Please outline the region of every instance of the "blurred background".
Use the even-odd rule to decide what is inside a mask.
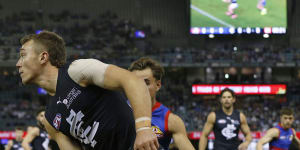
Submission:
[[[28,0],[24,1],[16,0],[0,0],[0,136],[2,144],[6,144],[7,140],[15,136],[8,131],[13,131],[16,126],[27,126],[36,124],[34,113],[39,107],[47,105],[48,97],[45,91],[35,86],[23,86],[15,65],[19,56],[20,38],[27,34],[38,33],[44,29],[56,32],[64,38],[67,46],[68,61],[83,58],[95,58],[107,63],[115,64],[126,69],[132,61],[144,56],[150,57],[160,62],[166,68],[166,74],[162,81],[162,88],[158,95],[158,101],[169,107],[172,112],[180,116],[184,121],[191,140],[196,147],[208,113],[219,107],[218,97],[214,91],[213,85],[221,88],[229,84],[237,86],[235,90],[242,90],[234,107],[246,114],[249,126],[255,137],[253,143],[269,128],[277,124],[279,120],[279,109],[284,106],[291,107],[295,112],[295,121],[293,127],[300,132],[300,114],[297,112],[300,108],[300,1],[296,0],[268,0],[265,7],[268,11],[263,15],[257,7],[257,1],[248,8],[253,7],[251,14],[244,15],[247,10],[241,0],[235,12],[239,17],[233,19],[226,15],[227,4],[220,0],[192,0],[128,0],[124,1],[116,0],[50,0]],[[256,25],[248,22],[258,22],[267,18],[271,21]],[[278,1],[282,1],[285,5],[270,5]],[[277,19],[274,12],[284,14]],[[281,12],[276,12],[279,6]],[[277,26],[278,21],[283,22]]]

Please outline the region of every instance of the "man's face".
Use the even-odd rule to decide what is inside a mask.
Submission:
[[[17,141],[21,141],[22,139],[23,134],[23,130],[16,129],[15,132],[16,139]]]
[[[22,81],[23,84],[26,84],[34,82],[41,70],[41,65],[39,60],[39,56],[35,51],[36,46],[35,45],[33,40],[31,40],[22,45],[22,46],[20,50],[20,57],[16,65],[19,71]]]
[[[132,71],[135,75],[141,79],[143,79],[145,82],[147,86],[152,100],[155,99],[156,95],[156,94],[159,90],[161,87],[161,82],[160,80],[156,80],[153,76],[152,70],[149,68],[147,68],[143,70],[136,70]]]
[[[234,102],[235,104],[235,99],[230,92],[226,91],[225,91],[222,96],[221,98],[221,102],[222,106],[223,107],[227,109],[231,108],[232,107],[233,107]]]
[[[294,120],[294,116],[292,115],[282,115],[280,118],[280,122],[282,127],[288,129],[286,128],[291,128],[292,125]]]
[[[37,121],[37,125],[42,128],[44,128],[44,125],[42,124],[42,120],[45,119],[45,111],[43,111],[39,113],[36,117]]]

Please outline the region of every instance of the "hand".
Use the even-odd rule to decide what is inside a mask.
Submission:
[[[12,147],[13,146],[13,142],[14,141],[10,140],[7,145],[8,147]]]
[[[243,143],[239,145],[238,150],[247,150],[249,144],[247,142],[243,142]]]
[[[159,146],[158,141],[156,136],[152,130],[151,127],[150,129],[142,130],[138,132],[137,133],[134,146],[134,150],[157,150]]]

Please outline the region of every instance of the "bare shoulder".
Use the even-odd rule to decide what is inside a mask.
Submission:
[[[243,122],[247,121],[246,118],[245,114],[242,112],[240,112],[240,120]]]
[[[216,113],[214,112],[210,112],[207,118],[207,122],[210,123],[214,123],[216,119]]]
[[[80,59],[73,61],[70,65],[68,69],[68,73],[70,73],[71,72],[72,74],[75,70],[77,74],[78,70],[79,71],[86,69],[85,68],[95,64],[102,63],[102,62],[96,59]]]
[[[91,63],[102,62],[96,59],[90,58],[88,59],[78,59],[73,61],[70,65],[70,66],[74,66],[82,64]]]
[[[28,134],[34,135],[38,135],[40,131],[41,130],[37,127],[35,127],[29,126],[27,129]]]
[[[246,115],[242,112],[240,110],[240,116],[242,117],[246,117]]]
[[[104,74],[108,65],[96,59],[78,59],[80,60],[76,60],[71,63],[68,69],[68,73],[72,80],[73,80],[77,83],[83,86],[87,86],[89,84],[94,83],[95,79],[96,78],[101,81],[98,81],[101,86],[104,79]]]
[[[168,121],[169,123],[173,123],[179,121],[181,121],[181,118],[177,115],[173,113],[170,113],[169,116]]]
[[[270,128],[268,131],[267,129],[266,136],[268,136],[272,138],[277,138],[279,136],[280,132],[278,128]]]
[[[183,120],[177,115],[173,113],[170,113],[168,120],[168,125],[171,130],[171,127],[178,126],[184,126]]]
[[[168,128],[170,129],[168,129],[172,134],[181,133],[184,135],[186,134],[186,130],[185,125],[183,121],[178,115],[171,113],[170,114],[168,120]]]
[[[274,128],[270,128],[270,129],[266,131],[272,132],[273,134],[273,132],[278,133],[280,132],[278,128],[272,127]]]

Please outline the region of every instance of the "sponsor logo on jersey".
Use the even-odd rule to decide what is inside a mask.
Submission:
[[[282,140],[287,140],[292,141],[293,139],[293,135],[289,135],[291,136],[280,136],[279,139]]]
[[[70,114],[68,118],[66,118],[66,120],[70,126],[70,133],[73,137],[77,139],[82,143],[89,145],[94,148],[97,143],[97,142],[94,138],[98,130],[99,124],[99,122],[94,121],[94,123],[87,126],[83,125],[86,123],[81,119],[83,119],[85,115],[80,111],[76,113],[72,108],[70,111]]]
[[[218,122],[220,124],[225,124],[226,122],[226,120],[224,119],[219,119]]]
[[[62,118],[60,113],[57,113],[53,121],[53,124],[56,129],[59,130],[61,122],[61,118]]]
[[[156,126],[152,126],[152,129],[155,134],[156,134],[157,138],[159,138],[163,137],[163,133],[160,129],[160,128]]]
[[[286,139],[286,136],[280,136],[279,140],[280,139],[282,140]]]
[[[70,106],[78,96],[79,95],[81,94],[81,91],[76,88],[72,88],[72,89],[65,98],[61,101],[59,96],[59,101],[58,99],[57,104],[63,103],[67,108],[68,110]]]
[[[232,123],[230,124],[239,125],[241,123],[237,120],[232,119],[229,117],[226,118]]]

